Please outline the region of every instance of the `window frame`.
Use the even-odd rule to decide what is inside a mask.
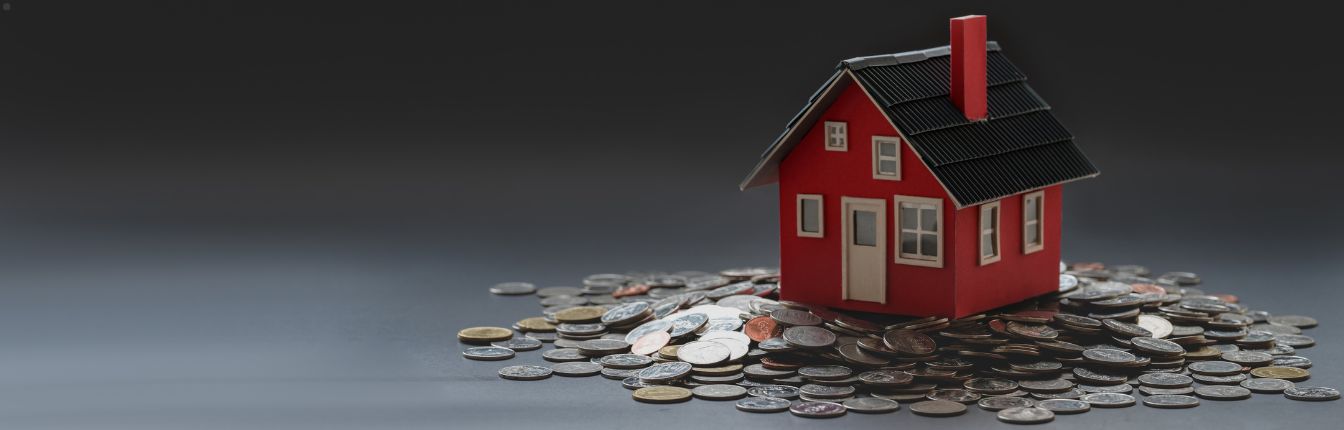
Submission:
[[[1023,194],[1022,201],[1023,210],[1022,217],[1022,234],[1023,254],[1029,254],[1044,250],[1045,245],[1045,195],[1044,190]],[[1028,241],[1028,231],[1033,228],[1037,231],[1037,243],[1033,244]],[[1034,209],[1037,211],[1035,220],[1029,220],[1028,214]],[[1034,199],[1035,205],[1028,205],[1028,199]]]
[[[893,199],[893,208],[895,212],[893,217],[894,225],[894,262],[899,264],[938,268],[943,268],[945,250],[943,233],[945,223],[942,199],[915,196],[895,195]],[[901,243],[901,236],[907,229],[903,228],[902,219],[903,213],[902,204],[916,205],[917,213],[922,213],[921,205],[932,205],[937,219],[936,228],[932,231],[936,238],[936,256],[932,258],[924,255],[916,254],[908,256],[902,252]],[[911,232],[916,234],[917,252],[920,241],[920,235],[928,233],[922,229],[922,225],[917,217],[916,222],[916,228]]]
[[[819,194],[798,194],[796,200],[796,233],[798,237],[817,238],[824,238],[824,197]],[[809,232],[804,230],[803,220],[804,200],[815,200],[817,203],[817,221],[818,223],[816,232]]]
[[[980,205],[977,240],[978,244],[978,259],[981,266],[987,265],[1001,260],[1003,251],[1001,242],[1002,216],[1000,201],[995,201]],[[985,236],[992,234],[992,245],[994,253],[990,255],[985,254]],[[991,222],[990,226],[986,227],[986,220]]]
[[[848,145],[848,136],[847,123],[842,121],[825,121],[823,132],[823,145],[827,151],[839,151],[843,152],[847,151]],[[838,132],[840,139],[840,145],[836,146],[831,146],[832,131],[832,127],[838,128]]]
[[[899,137],[889,136],[872,136],[873,156],[872,167],[873,179],[897,181],[901,181],[901,141]],[[882,173],[880,167],[880,163],[885,160],[895,161],[896,168],[894,173]],[[892,156],[882,156],[880,149],[882,144],[893,144],[896,148],[896,155]]]

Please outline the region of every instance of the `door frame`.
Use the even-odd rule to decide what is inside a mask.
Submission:
[[[850,213],[851,205],[860,205],[873,207],[877,208],[876,232],[877,248],[881,254],[878,266],[879,277],[882,281],[879,300],[874,303],[886,304],[887,272],[887,232],[886,199],[878,199],[842,196],[840,205],[841,237],[841,295],[842,300],[851,300],[849,296],[849,255],[848,250],[851,245],[853,232],[852,227],[853,219]]]

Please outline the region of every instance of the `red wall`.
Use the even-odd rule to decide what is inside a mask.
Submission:
[[[919,316],[936,315],[959,317],[1012,303],[1057,289],[1058,275],[1061,195],[1059,185],[1046,189],[1046,248],[1029,256],[1021,253],[1021,194],[1001,199],[1001,261],[979,267],[978,252],[979,206],[958,210],[931,172],[906,144],[901,146],[901,181],[872,179],[872,136],[900,136],[858,85],[850,84],[780,164],[780,202],[781,295],[783,299],[850,310]],[[841,196],[881,199],[886,202],[886,245],[887,277],[886,304],[842,300],[841,221]],[[895,264],[895,213],[892,197],[898,194],[942,199],[943,203],[943,268]],[[823,196],[823,238],[798,237],[796,233],[797,194],[819,194]],[[827,151],[823,146],[824,121],[846,121],[849,141],[847,152]]]

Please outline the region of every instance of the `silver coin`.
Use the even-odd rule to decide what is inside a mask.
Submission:
[[[677,355],[678,359],[697,366],[712,366],[726,361],[731,355],[731,351],[726,345],[711,341],[695,341],[682,345],[677,351]]]
[[[1086,402],[1091,406],[1103,408],[1119,408],[1132,406],[1136,404],[1136,399],[1132,396],[1128,394],[1109,392],[1103,392],[1099,393],[1093,393],[1082,396],[1079,400]]]
[[[1199,374],[1219,376],[1236,374],[1242,371],[1242,366],[1235,363],[1224,361],[1202,361],[1189,364],[1186,368],[1194,373]]]
[[[795,326],[787,328],[783,331],[782,338],[791,345],[803,348],[825,348],[833,345],[838,339],[834,332],[819,327],[811,326]]]
[[[644,388],[652,385],[644,383],[638,376],[632,376],[626,378],[622,380],[622,386],[627,389],[632,390],[636,390],[640,388]]]
[[[646,302],[633,302],[616,306],[603,314],[600,319],[603,324],[611,326],[623,326],[635,323],[650,313],[650,304]]]
[[[1239,400],[1251,397],[1251,391],[1238,385],[1203,385],[1195,388],[1195,395],[1203,399],[1216,400]]]
[[[1317,321],[1313,318],[1305,316],[1293,315],[1276,315],[1268,318],[1267,320],[1270,324],[1295,327],[1300,328],[1309,328],[1317,325]]]
[[[554,362],[564,362],[585,361],[589,359],[589,358],[585,356],[576,348],[559,348],[557,349],[547,350],[542,355],[543,359]]]
[[[529,381],[545,379],[552,375],[552,370],[543,366],[525,365],[519,366],[510,366],[500,369],[498,373],[501,378],[512,380]]]
[[[584,361],[576,361],[572,362],[563,362],[554,364],[551,368],[554,374],[559,376],[580,377],[593,376],[599,374],[603,369],[600,364]]]
[[[474,347],[464,350],[462,354],[466,358],[474,360],[489,361],[495,361],[513,358],[516,355],[512,349],[495,346],[488,346],[484,347]]]
[[[495,342],[491,344],[492,346],[506,348],[515,351],[529,351],[539,349],[544,345],[540,340],[528,337],[516,337],[506,341]]]
[[[1090,404],[1082,400],[1068,399],[1046,399],[1037,402],[1036,407],[1048,410],[1057,414],[1076,414],[1086,412],[1090,410]]]
[[[671,321],[673,325],[671,329],[671,334],[674,338],[683,336],[696,331],[708,321],[709,317],[703,313],[688,313],[674,317]]]
[[[1167,340],[1148,337],[1134,337],[1129,340],[1137,350],[1158,355],[1158,354],[1166,356],[1171,355],[1181,355],[1185,353],[1185,349],[1180,345]]]
[[[844,385],[842,386],[836,386],[813,384],[805,384],[799,387],[800,396],[825,399],[833,399],[851,397],[855,394],[856,390],[853,386]]]
[[[1281,393],[1287,389],[1296,386],[1292,382],[1281,379],[1273,378],[1254,378],[1240,382],[1240,386],[1256,393]]]
[[[785,385],[767,385],[763,386],[752,387],[748,389],[748,395],[755,397],[762,397],[786,399],[797,399],[800,395],[799,388]]]
[[[1006,394],[1017,390],[1019,385],[1016,381],[1000,378],[974,378],[963,383],[964,388],[973,392],[983,394]]]
[[[853,371],[851,368],[845,366],[831,365],[821,365],[819,366],[803,366],[798,369],[798,374],[805,378],[816,380],[830,380],[843,379],[852,375]]]
[[[1001,396],[994,396],[992,397],[985,397],[979,400],[977,404],[982,409],[990,411],[998,411],[1010,408],[1019,407],[1031,407],[1035,405],[1035,401],[1031,399],[1023,397]]]
[[[735,407],[741,411],[757,413],[768,413],[781,412],[789,410],[792,402],[786,399],[767,397],[748,397],[737,401]]]
[[[693,366],[689,363],[677,361],[678,362],[671,362],[656,364],[641,370],[638,375],[641,380],[647,383],[662,383],[684,378],[691,370]]]
[[[1082,357],[1089,361],[1102,364],[1109,364],[1113,365],[1133,363],[1137,360],[1136,356],[1128,352],[1114,349],[1100,348],[1096,348],[1083,351]]]
[[[1293,387],[1284,390],[1284,396],[1289,399],[1303,401],[1327,401],[1340,399],[1341,393],[1337,389],[1325,387]]]
[[[577,347],[582,354],[595,357],[628,352],[631,345],[622,340],[599,338],[584,341],[579,343]]]
[[[1145,386],[1157,388],[1177,388],[1189,386],[1193,383],[1193,379],[1185,375],[1173,373],[1147,373],[1139,376],[1137,380],[1141,384]]]
[[[1267,353],[1247,351],[1231,351],[1221,354],[1221,360],[1231,362],[1244,366],[1251,367],[1259,367],[1267,365],[1271,363],[1274,357]]]
[[[646,367],[653,363],[653,358],[647,356],[635,354],[615,354],[602,357],[599,362],[605,367],[620,369],[636,369]]]
[[[997,415],[997,419],[1006,423],[1019,424],[1035,424],[1049,422],[1053,420],[1055,416],[1054,411],[1036,407],[1012,407],[998,411]]]
[[[501,295],[526,295],[536,292],[536,288],[534,284],[523,282],[506,282],[492,286],[489,290],[492,294]]]
[[[640,325],[625,335],[625,342],[633,345],[639,338],[651,333],[662,331],[667,331],[672,328],[673,324],[671,321],[658,319]]]
[[[953,401],[965,404],[976,403],[983,395],[962,389],[938,389],[930,392],[925,396],[930,400],[942,400]]]
[[[1274,357],[1271,361],[1270,366],[1285,367],[1292,367],[1304,369],[1312,367],[1312,363],[1311,360],[1300,356],[1290,356],[1280,356]]]
[[[1195,397],[1184,395],[1152,395],[1144,398],[1142,403],[1146,406],[1157,408],[1171,409],[1180,408],[1191,408],[1199,405],[1199,400]]]
[[[623,380],[632,377],[636,377],[640,369],[622,369],[618,368],[604,367],[601,372],[601,374],[604,378],[618,380]]]
[[[856,413],[875,414],[894,412],[898,410],[900,406],[898,402],[892,400],[873,397],[862,397],[843,401],[841,404],[847,409]]]
[[[547,287],[536,290],[537,296],[545,298],[559,296],[578,296],[582,294],[582,289],[575,287],[569,287],[565,286],[563,287]]]
[[[810,418],[832,418],[845,415],[847,409],[842,405],[838,403],[818,401],[803,401],[791,405],[789,409],[792,414],[796,416]]]
[[[1165,395],[1189,395],[1194,393],[1194,388],[1189,386],[1176,388],[1160,388],[1144,386],[1139,387],[1139,391],[1146,396]]]
[[[692,389],[692,395],[697,398],[707,400],[732,400],[739,399],[746,396],[748,390],[743,387],[735,385],[717,384],[711,384],[709,385],[701,385]]]
[[[1228,375],[1212,375],[1198,374],[1197,373],[1191,375],[1194,380],[1202,384],[1219,385],[1237,385],[1241,382],[1249,378],[1246,374],[1239,373]]]
[[[1076,388],[1086,393],[1122,393],[1126,394],[1133,391],[1133,386],[1127,383],[1120,383],[1122,384],[1106,385],[1096,385],[1080,384]]]
[[[1315,345],[1315,341],[1312,337],[1304,335],[1286,334],[1275,334],[1274,337],[1276,343],[1298,348],[1305,348]]]

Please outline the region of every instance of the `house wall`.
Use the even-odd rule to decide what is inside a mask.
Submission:
[[[844,309],[912,315],[951,315],[955,313],[953,294],[954,266],[961,263],[957,257],[960,241],[951,240],[949,233],[957,230],[959,213],[943,188],[906,143],[901,146],[900,158],[902,179],[898,181],[877,180],[872,177],[872,136],[900,136],[858,85],[849,82],[817,123],[782,161],[779,168],[781,261],[781,294],[783,299]],[[886,304],[842,300],[842,247],[841,196],[881,199],[886,202],[886,258],[887,270]],[[943,202],[942,218],[944,267],[940,269],[894,263],[896,252],[893,194],[940,198]],[[796,233],[796,195],[801,193],[823,195],[823,238],[799,237]],[[824,147],[824,121],[845,121],[848,128],[848,152],[827,151]]]
[[[956,230],[955,239],[958,244],[954,255],[956,275],[956,317],[967,316],[1058,290],[1058,267],[1061,255],[1060,244],[1062,205],[1062,185],[1045,188],[1044,227],[1044,249],[1030,254],[1023,254],[1023,193],[1000,199],[1000,260],[983,266],[979,264],[980,205],[957,210],[955,225]]]

